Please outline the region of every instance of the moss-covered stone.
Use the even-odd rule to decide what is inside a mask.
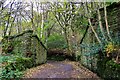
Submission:
[[[33,31],[31,30],[27,30],[29,31],[24,31],[23,33],[13,36],[5,36],[3,40],[2,39],[3,47],[3,53],[7,54],[10,53],[12,53],[20,55],[27,57],[29,57],[33,59],[35,65],[42,64],[40,63],[45,63],[46,61],[46,47],[45,47],[37,36],[38,35],[33,35]],[[10,46],[12,47],[12,50],[10,50],[9,49]],[[9,52],[7,51],[9,50]]]

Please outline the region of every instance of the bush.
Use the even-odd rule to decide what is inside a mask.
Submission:
[[[103,58],[101,61],[99,58],[98,62],[98,66],[97,64],[98,68],[97,69],[98,75],[106,80],[108,80],[113,79],[111,78],[118,79],[119,80],[120,78],[120,72],[119,74],[120,70],[120,64],[115,63],[113,60],[109,60],[109,58]]]
[[[57,35],[55,34],[53,35],[48,38],[48,42],[47,45],[49,49],[54,48],[58,48],[62,49],[67,47],[65,42],[64,37],[60,36],[62,35]]]
[[[27,58],[18,56],[6,56],[2,57],[3,60],[2,64],[3,64],[2,68],[2,72],[0,78],[18,78],[22,77],[23,74],[22,71],[28,69],[26,68],[30,68],[34,65],[31,64],[33,63],[31,58]]]
[[[104,77],[107,78],[111,78],[109,79],[113,78],[120,79],[120,64],[115,63],[113,60],[111,60],[106,63],[106,67],[104,73]]]
[[[48,60],[61,61],[65,60],[67,58],[63,55],[64,56],[60,55],[62,56],[52,55],[47,57]]]

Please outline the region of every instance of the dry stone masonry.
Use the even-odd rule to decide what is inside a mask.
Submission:
[[[26,57],[30,57],[35,61],[35,65],[41,64],[46,62],[47,50],[45,46],[44,46],[40,40],[37,35],[34,35],[32,30],[28,30],[26,31],[25,31],[22,33],[18,35],[12,36],[8,36],[4,37],[3,41],[2,39],[4,45],[3,46],[3,51],[2,49],[3,54],[5,53],[20,54]]]

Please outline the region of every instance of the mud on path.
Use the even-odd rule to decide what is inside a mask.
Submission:
[[[27,78],[93,78],[98,80],[98,78],[100,79],[97,75],[92,72],[79,64],[78,62],[70,61],[58,61],[60,62],[54,61],[49,61],[45,64],[41,65],[34,68],[28,69],[25,73],[24,77]]]

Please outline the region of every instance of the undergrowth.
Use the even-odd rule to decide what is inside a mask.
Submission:
[[[0,58],[0,62],[2,65],[1,73],[0,78],[4,79],[17,78],[21,78],[23,74],[23,71],[27,69],[27,68],[31,68],[33,66],[32,63],[32,59],[30,58],[28,58],[20,56],[14,55],[10,55],[12,56],[1,56]]]

